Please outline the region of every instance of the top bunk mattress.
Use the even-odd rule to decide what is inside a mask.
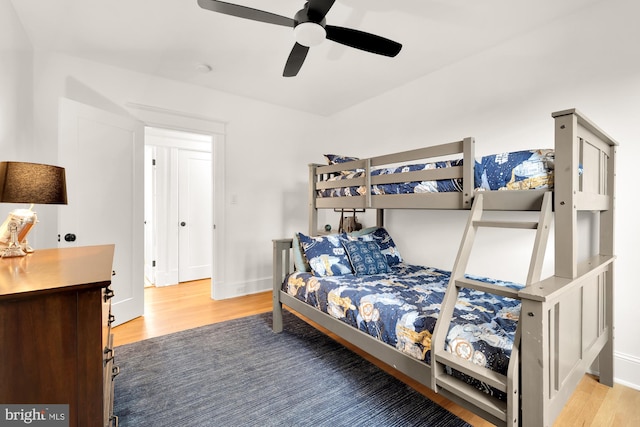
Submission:
[[[489,155],[476,159],[474,166],[474,188],[481,191],[485,190],[508,190],[553,189],[554,175],[554,151],[550,149],[535,149],[518,151]],[[394,183],[376,184],[372,185],[372,195],[452,192],[463,192],[462,178],[454,178],[429,181],[414,181]],[[367,190],[365,185],[349,185],[349,180],[363,177],[366,172],[362,169],[346,170],[330,178],[325,182],[335,182],[337,186],[316,191],[318,197],[323,198],[366,195]],[[371,170],[371,177],[427,170],[462,166],[463,159],[452,160],[378,168]],[[352,157],[348,157],[333,155],[325,155],[330,164],[345,163],[356,159]]]

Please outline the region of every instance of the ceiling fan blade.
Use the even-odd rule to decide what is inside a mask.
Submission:
[[[295,25],[295,21],[291,18],[243,6],[215,0],[198,0],[198,4],[201,8],[220,13],[256,21],[284,26],[293,28]]]
[[[297,75],[299,71],[303,64],[309,50],[309,47],[304,46],[298,43],[295,43],[286,63],[283,74],[284,77],[293,77]]]
[[[325,26],[326,34],[326,38],[335,42],[351,47],[377,54],[391,57],[395,57],[400,51],[403,46],[401,44],[383,37],[353,29],[327,25]]]
[[[308,8],[308,15],[313,19],[320,21],[324,18],[335,2],[335,0],[309,0],[307,4]]]

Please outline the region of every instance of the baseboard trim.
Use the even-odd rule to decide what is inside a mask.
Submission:
[[[272,278],[270,277],[250,281],[242,282],[226,283],[214,282],[212,297],[217,300],[221,300],[258,293],[264,292],[272,290]]]
[[[614,381],[617,383],[636,390],[640,390],[640,358],[630,355],[618,352],[614,352]]]
[[[154,286],[158,287],[162,287],[167,286],[178,284],[178,269],[168,271],[156,271],[156,274]]]

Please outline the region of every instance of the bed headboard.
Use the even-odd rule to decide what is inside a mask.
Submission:
[[[571,109],[552,113],[555,123],[555,199],[554,203],[556,235],[555,240],[555,254],[556,276],[574,278],[578,275],[577,251],[578,247],[577,214],[581,211],[594,211],[600,213],[600,256],[613,256],[614,250],[613,222],[614,218],[616,149],[618,143],[576,109]]]

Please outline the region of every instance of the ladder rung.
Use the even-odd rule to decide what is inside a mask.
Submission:
[[[507,377],[499,373],[493,371],[485,367],[477,365],[470,361],[466,360],[446,351],[440,351],[436,353],[436,361],[464,373],[465,374],[491,386],[503,392],[507,392]]]
[[[505,286],[501,286],[476,280],[471,279],[464,277],[466,278],[460,278],[455,280],[455,285],[459,288],[466,288],[484,292],[505,297],[516,299],[520,299],[519,294],[519,290],[513,289]]]
[[[504,228],[527,229],[537,229],[538,225],[538,221],[500,221],[482,220],[472,221],[475,226],[487,227]]]
[[[506,417],[507,407],[506,403],[488,395],[468,384],[447,374],[441,374],[436,379],[437,385],[451,393],[459,397],[501,420],[506,421]]]

